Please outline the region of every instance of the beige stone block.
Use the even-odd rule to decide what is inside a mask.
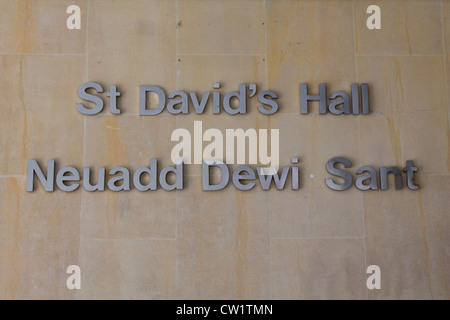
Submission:
[[[189,130],[193,142],[194,136],[194,121],[202,121],[203,132],[210,128],[220,129],[224,138],[224,145],[223,154],[226,158],[225,148],[226,140],[226,129],[255,129],[258,133],[258,129],[268,129],[268,121],[271,116],[261,114],[257,108],[260,104],[257,99],[258,93],[265,89],[265,64],[262,57],[246,56],[180,56],[179,61],[179,69],[178,88],[184,92],[195,91],[199,97],[205,92],[220,92],[221,106],[223,106],[223,99],[226,94],[231,91],[239,92],[239,87],[241,83],[257,85],[257,95],[249,99],[250,91],[247,86],[247,114],[228,115],[222,107],[220,114],[213,114],[213,94],[211,93],[203,114],[196,114],[191,102],[189,103],[190,107],[189,114],[181,114],[176,116],[177,122],[177,127]],[[201,175],[201,165],[192,164],[187,166],[186,175]],[[213,89],[213,84],[218,81],[221,85],[221,89]],[[210,142],[204,141],[203,148],[207,146]],[[172,142],[171,147],[175,146],[178,142]],[[194,160],[192,151],[192,161]]]
[[[310,190],[311,194],[310,211],[309,215],[312,226],[308,231],[314,236],[362,236],[362,199],[359,192],[354,185],[350,189],[343,191],[336,191],[329,188],[325,183],[325,179],[332,178],[337,184],[342,181],[327,172],[326,164],[332,157],[345,157],[351,161],[353,167],[345,169],[352,174],[354,184],[356,169],[363,165],[359,163],[358,119],[352,116],[343,118],[336,116],[322,117],[318,115],[313,118],[313,122],[311,142],[312,146],[311,155],[311,168],[306,172],[314,175],[313,184]]]
[[[302,239],[276,240],[272,239],[271,244],[272,299],[366,299],[366,278],[364,260],[364,248],[362,239]]]
[[[80,265],[84,279],[84,286],[78,295],[82,299],[175,299],[175,286],[176,246],[175,241],[169,240],[87,240],[82,242],[81,249],[81,261]]]
[[[280,157],[280,166],[292,165],[290,160],[294,157],[298,157],[300,169],[311,168],[312,164],[311,155],[312,151],[316,146],[312,142],[312,138],[314,131],[314,126],[315,122],[310,119],[299,114],[289,114],[281,113],[268,117],[269,125],[270,129],[278,129],[280,137],[279,153]]]
[[[402,153],[405,160],[417,160],[417,165],[421,170],[417,172],[426,173],[441,174],[450,172],[450,152],[449,145],[450,139],[448,127],[448,119],[446,119],[444,112],[444,118],[438,118],[433,114],[426,112],[414,112],[402,118],[401,122],[402,132],[406,132],[402,138]]]
[[[265,50],[264,1],[258,0],[254,1],[250,0],[215,1],[190,0],[179,2],[178,10],[179,53],[184,54],[264,54]]]
[[[2,205],[2,212],[0,216],[1,239],[0,243],[0,265],[2,272],[0,276],[0,298],[5,299],[71,299],[76,297],[76,292],[67,289],[66,284],[67,277],[66,270],[69,265],[78,264],[78,257],[80,226],[80,192],[66,193],[59,191],[48,193],[41,189],[32,193],[26,193],[25,188],[25,178],[0,178],[0,201]]]
[[[266,192],[269,202],[271,237],[292,237],[304,235],[308,228],[305,224],[311,221],[304,217],[310,213],[309,206],[312,196],[310,191],[312,181],[309,175],[311,167],[311,153],[313,146],[311,142],[312,126],[311,120],[298,114],[292,114],[280,113],[269,118],[270,129],[279,129],[280,135],[280,149],[279,153],[280,163],[280,171],[285,166],[295,166],[299,168],[300,176],[299,178],[300,190],[292,190],[292,172],[289,176],[284,190],[277,190],[273,184],[270,190]],[[299,164],[292,164],[291,159],[295,157],[299,158]]]
[[[376,167],[383,166],[400,166],[405,164],[403,161],[401,143],[401,139],[403,132],[400,128],[400,123],[399,116],[395,114],[386,116],[378,113],[374,113],[367,117],[360,118],[360,127],[359,131],[360,137],[360,155],[361,161],[360,165]]]
[[[318,94],[319,88],[319,83],[327,83],[328,95],[335,91],[351,92],[351,84],[355,82],[355,66],[353,37],[352,6],[352,1],[270,1],[266,9],[267,17],[267,54],[268,88],[275,91],[279,96],[280,112],[300,113],[300,83],[308,83],[309,93]],[[311,103],[310,113],[318,114],[318,103]]]
[[[178,299],[269,299],[270,295],[268,271],[269,273],[269,262],[268,255],[252,255],[249,253],[244,256],[237,254],[231,250],[196,250],[188,255],[184,252],[178,254],[178,264],[184,267],[179,270]]]
[[[427,277],[429,280],[433,299],[449,299],[450,295],[450,257],[449,253],[450,243],[450,236],[448,232],[450,225],[450,219],[448,218],[447,209],[449,205],[449,201],[448,197],[450,186],[450,176],[446,175],[425,175],[419,177],[423,186],[421,193],[424,214],[421,218],[424,223],[425,229],[423,229],[426,240],[425,240],[428,251],[428,272]]]
[[[386,0],[382,0],[375,3],[372,1],[365,0],[361,1],[354,1],[355,36],[356,42],[356,54],[374,54],[383,55],[442,54],[441,3],[437,0],[424,1],[416,0],[402,0],[398,1]],[[381,12],[381,29],[377,30],[371,30],[367,28],[366,22],[370,14],[366,14],[366,9],[373,4],[379,5]]]
[[[309,119],[298,114],[292,114],[280,113],[269,118],[269,127],[271,130],[275,129],[279,129],[279,151],[280,169],[286,166],[295,166],[299,168],[300,176],[299,180],[300,186],[300,191],[304,188],[308,188],[310,184],[310,174],[312,173],[311,168],[313,167],[311,156],[314,145],[311,141],[313,132],[313,122]],[[291,188],[291,175],[289,175],[286,185],[287,187]],[[292,164],[292,158],[298,158],[298,164]]]
[[[322,180],[301,190],[295,191],[291,190],[277,191],[273,190],[270,195],[271,221],[271,234],[274,238],[319,237],[358,237],[362,236],[363,229],[362,214],[362,196],[359,190],[355,188],[345,191],[335,191],[328,188]]]
[[[446,92],[442,57],[358,57],[358,78],[365,82],[371,79],[371,101],[373,114],[360,118],[361,152],[362,160],[368,164],[375,164],[375,159],[380,164],[403,166],[406,160],[416,160],[421,173],[449,173],[449,156],[448,115],[446,105]]]
[[[21,175],[26,173],[26,159],[38,159],[42,166],[46,166],[48,159],[54,159],[59,163],[66,165],[81,164],[83,147],[83,117],[77,110],[75,106],[77,99],[77,88],[82,82],[84,74],[84,58],[79,56],[43,56],[39,55],[21,56],[8,56],[1,57],[5,66],[9,65],[10,75],[2,75],[2,83],[11,91],[3,91],[2,95],[5,105],[5,116],[1,118],[2,130],[2,143],[5,147],[4,154],[0,159],[0,174]],[[65,81],[60,81],[63,76]]]
[[[111,191],[106,191],[102,193],[83,191],[83,212],[82,216],[83,230],[83,236],[87,239],[123,239],[145,238],[174,239],[176,230],[176,204],[174,192],[165,191],[161,189],[157,191],[140,192],[135,189],[129,192],[114,193]]]
[[[347,116],[341,115],[341,117],[334,115],[317,115],[308,119],[312,122],[311,134],[311,138],[310,142],[312,146],[311,151],[311,171],[317,179],[330,177],[326,170],[326,164],[332,157],[347,157],[352,163],[353,167],[357,167],[358,163],[359,146],[358,131],[358,118],[353,116]]]
[[[365,165],[376,167],[377,169],[382,166],[396,166],[402,168],[405,166],[407,160],[413,160],[415,165],[418,169],[418,173],[427,173],[438,174],[447,173],[449,169],[449,155],[448,142],[449,140],[447,114],[442,119],[429,112],[414,111],[410,113],[402,115],[394,114],[386,116],[377,114],[365,119],[361,119],[361,126],[360,130],[361,140],[361,162]]]
[[[236,290],[235,297],[241,299],[270,299],[270,280],[267,274],[270,273],[270,257],[269,259],[270,245],[269,241],[270,233],[270,211],[269,200],[266,194],[259,189],[258,182],[256,182],[256,186],[251,191],[242,191],[238,190],[233,187],[232,191],[233,211],[235,216],[234,229],[235,227],[233,255],[234,262],[234,278],[236,282]]]
[[[176,62],[176,26],[175,1],[143,1],[133,0],[131,1],[90,1],[88,43],[88,80],[98,82],[104,87],[105,91],[112,85],[117,85],[117,90],[123,94],[118,99],[118,106],[122,113],[131,114],[139,114],[139,85],[153,85],[160,86],[168,92],[175,90],[177,69]],[[109,114],[110,110],[104,110],[103,114]]]
[[[436,174],[443,173],[447,173],[449,169],[448,128],[448,124],[447,117],[442,118],[438,118],[427,112],[413,112],[400,117],[396,114],[387,116],[381,115],[374,115],[369,118],[361,120],[361,159],[362,164],[372,166],[377,168],[381,166],[396,166],[402,168],[405,166],[407,160],[413,160],[416,167],[418,167],[418,173],[431,173]]]
[[[2,205],[2,212],[0,216],[0,247],[1,251],[0,260],[0,268],[2,271],[0,275],[0,297],[3,299],[14,299],[17,295],[20,283],[20,275],[19,268],[20,264],[19,247],[21,234],[20,233],[20,204],[19,199],[21,191],[20,188],[24,186],[23,179],[11,178],[0,178],[0,198]]]
[[[0,19],[3,23],[0,32],[1,43],[0,48],[1,53],[85,53],[86,23],[86,0],[77,1],[76,5],[80,6],[81,20],[81,29],[69,30],[66,25],[66,21],[70,15],[66,13],[67,7],[74,4],[73,1],[65,0],[61,1],[55,0],[45,0],[41,1],[23,0],[15,1],[1,0],[1,6]]]
[[[431,112],[440,117],[445,116],[446,94],[445,84],[444,63],[443,58],[438,56],[414,56],[388,57],[363,56],[357,57],[358,77],[358,81],[369,83],[369,93],[371,109],[374,113],[380,113],[384,115],[401,115],[415,111],[424,111]]]
[[[178,239],[183,240],[190,249],[225,249],[232,240],[232,217],[233,210],[230,204],[232,203],[231,192],[231,186],[219,192],[210,192],[202,191],[202,184],[201,177],[195,176],[185,180],[186,184],[186,189],[178,196]],[[199,196],[204,201],[198,201]]]
[[[250,99],[250,91],[247,86],[247,117],[260,112],[256,109],[260,104],[258,101],[257,96],[261,91],[266,90],[265,71],[265,64],[264,57],[256,56],[224,56],[206,55],[187,56],[181,55],[178,59],[179,76],[178,77],[178,89],[186,92],[195,91],[200,100],[202,92],[211,91],[216,91],[220,92],[221,102],[221,114],[213,114],[212,92],[203,115],[198,115],[202,117],[211,115],[217,118],[226,115],[223,105],[224,96],[231,91],[239,91],[239,84],[256,84],[257,88],[257,94]],[[220,89],[213,89],[213,84],[217,82],[221,84]],[[195,115],[195,110],[190,102],[190,114]],[[179,115],[178,117],[185,117],[185,115]],[[231,104],[234,105],[232,100]]]
[[[120,166],[128,166],[135,169],[145,165],[150,165],[150,159],[157,158],[159,164],[167,166],[172,164],[170,158],[171,147],[169,143],[172,131],[176,129],[175,123],[177,119],[173,116],[165,116],[161,115],[157,117],[114,115],[106,116],[94,116],[86,118],[86,134],[85,159],[84,164],[87,166],[106,166],[110,168]]]
[[[85,167],[91,167],[91,180],[94,185],[97,180],[99,167],[105,167],[107,173],[114,167],[125,166],[130,172],[131,191],[112,192],[105,186],[106,192],[93,192],[83,191],[83,235],[88,238],[174,238],[176,227],[176,210],[175,193],[163,190],[159,184],[159,174],[165,166],[174,166],[170,159],[170,136],[175,127],[175,118],[170,116],[151,117],[123,116],[111,116],[86,117],[86,128]],[[139,168],[144,166],[149,167],[151,158],[158,158],[158,190],[154,191],[141,192],[133,187],[133,174]]]
[[[183,250],[178,249],[177,260],[178,267],[177,270],[178,275],[177,294],[177,299],[232,299],[236,297],[237,285],[234,273],[236,269],[234,265],[233,252],[229,250],[193,250],[190,254]]]
[[[445,213],[448,206],[448,176],[434,176],[420,175],[417,180],[421,188],[418,192],[407,189],[382,192],[365,193],[364,197],[367,258],[367,265],[375,264],[380,266],[382,274],[381,281],[381,290],[369,291],[369,299],[428,299],[432,298],[443,299],[448,298],[448,232],[444,231],[448,226],[448,219]]]
[[[3,71],[0,75],[0,85],[3,89],[0,95],[3,116],[0,119],[0,140],[3,152],[0,155],[0,175],[25,174],[26,163],[27,131],[28,122],[26,105],[23,99],[24,92],[23,81],[23,56],[3,55],[0,57]]]
[[[328,188],[325,183],[325,178],[333,177],[326,172],[326,162],[333,157],[344,156],[351,160],[354,168],[349,169],[354,175],[358,164],[358,130],[356,118],[339,118],[331,116],[316,116],[312,118],[308,118],[301,115],[281,114],[270,120],[271,128],[280,128],[280,154],[281,166],[298,166],[300,170],[300,190],[292,190],[290,177],[288,180],[284,191],[271,190],[269,193],[271,210],[271,236],[278,238],[301,237],[327,237],[346,236],[356,237],[362,235],[362,197],[355,188],[341,192],[335,191]],[[296,156],[301,159],[298,165],[291,164],[291,158]]]
[[[318,184],[311,187],[311,200],[308,214],[306,214],[303,223],[306,236],[341,237],[359,237],[363,234],[362,205],[362,196],[360,191],[353,185],[350,189],[343,191],[335,191],[326,186],[324,179],[315,182]],[[355,173],[356,169],[350,170],[354,178],[353,183],[355,182]],[[335,181],[339,180],[330,175],[329,177]]]
[[[270,220],[270,233],[272,238],[284,238],[301,237],[306,235],[317,234],[318,230],[312,231],[311,228],[312,222],[316,216],[310,209],[311,198],[312,198],[311,192],[307,191],[307,187],[303,185],[300,190],[292,190],[289,188],[281,191],[275,190],[274,185],[268,193],[269,200]]]
[[[268,254],[269,250],[269,241],[267,199],[264,194],[254,189],[248,192],[233,190],[231,186],[220,192],[202,192],[201,187],[201,177],[189,177],[189,188],[179,195],[178,202],[177,274],[177,298],[182,299],[267,299],[270,295]],[[202,201],[197,200],[202,197]]]
[[[449,105],[450,49],[449,0],[378,1],[382,11],[382,30],[366,29],[366,7],[373,3],[365,0],[267,1],[203,1],[191,0],[119,1],[81,0],[82,30],[66,30],[66,11],[71,1],[0,1],[2,22],[0,52],[1,73],[0,164],[0,299],[366,299],[446,299],[450,298],[449,219]],[[203,121],[203,131],[209,128],[225,129],[280,129],[280,166],[292,166],[291,157],[300,157],[300,190],[291,190],[291,178],[287,178],[285,190],[262,191],[258,178],[252,191],[238,191],[231,182],[220,192],[202,192],[201,165],[185,165],[183,191],[113,192],[59,191],[47,194],[38,181],[36,192],[26,193],[26,159],[37,159],[44,169],[49,158],[57,160],[57,170],[63,166],[91,167],[94,183],[99,167],[125,166],[132,172],[157,157],[160,169],[171,164],[170,154],[176,143],[169,140],[174,128],[186,128],[192,132],[195,120]],[[280,110],[272,117],[259,114],[257,97],[250,98],[246,115],[212,114],[212,95],[203,115],[197,115],[191,106],[189,115],[138,116],[139,85],[160,85],[168,95],[171,91],[220,92],[238,91],[240,83],[256,83],[259,92],[268,88],[278,93]],[[360,166],[402,166],[411,159],[419,169],[415,179],[421,190],[395,190],[390,176],[388,191],[331,190],[325,185],[327,160],[338,155],[352,161],[352,177]],[[311,103],[311,115],[300,115],[299,84],[306,81],[312,94],[318,93],[318,84],[326,81],[329,93],[340,90],[350,93],[352,83],[369,82],[372,114],[356,116],[318,115],[318,103]],[[96,81],[104,87],[105,110],[98,116],[83,116],[76,109],[78,87],[85,81]],[[82,291],[66,289],[66,268],[73,263],[82,266]],[[382,290],[366,290],[366,266],[373,264],[381,266]],[[110,115],[107,92],[114,83],[122,94],[117,101],[123,115]],[[215,169],[212,180],[217,182],[221,176]],[[223,84],[219,90],[212,88],[215,81]]]

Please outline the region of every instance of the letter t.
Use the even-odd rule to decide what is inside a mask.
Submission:
[[[416,172],[418,170],[416,166],[415,168],[412,160],[407,160],[406,163],[406,167],[402,170],[407,173],[407,182],[408,188],[412,189],[413,190],[418,190],[419,188],[419,186],[415,185],[414,180],[414,172]]]

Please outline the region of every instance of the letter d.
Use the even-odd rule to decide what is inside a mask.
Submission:
[[[144,116],[152,115],[156,115],[162,112],[165,106],[165,102],[166,98],[165,94],[162,88],[155,86],[140,86],[139,89],[139,115]],[[147,109],[147,92],[152,92],[157,94],[158,96],[158,106],[154,109]]]
[[[202,164],[202,172],[203,190],[206,191],[216,191],[221,190],[226,187],[229,181],[229,172],[228,168],[226,164],[220,161],[216,160],[211,160],[213,161],[203,161]],[[222,173],[222,179],[220,183],[215,185],[211,185],[210,182],[209,175],[210,169],[209,171],[210,166],[218,166],[220,169]]]

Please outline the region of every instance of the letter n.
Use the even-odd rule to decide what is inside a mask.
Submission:
[[[26,192],[30,192],[34,191],[34,176],[35,172],[42,185],[47,192],[54,192],[54,180],[55,160],[48,160],[47,177],[45,177],[43,173],[36,160],[27,160],[27,173]]]

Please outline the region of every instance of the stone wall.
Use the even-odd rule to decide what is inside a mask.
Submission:
[[[449,106],[448,93],[450,74],[450,0],[269,1],[249,0],[206,1],[82,0],[0,0],[0,8],[0,270],[0,298],[5,299],[359,299],[448,299],[450,295],[450,222],[448,216],[450,204]],[[185,190],[172,191],[88,192],[80,188],[73,192],[46,192],[40,184],[34,192],[26,192],[27,159],[36,159],[45,167],[48,159],[55,159],[58,165],[91,168],[125,166],[136,169],[156,157],[164,166],[171,165],[171,132],[177,128],[192,129],[194,120],[203,120],[203,128],[257,128],[280,129],[280,166],[291,165],[291,157],[300,157],[300,189],[239,191],[231,185],[219,192],[202,192],[200,164],[185,166]],[[252,100],[245,115],[212,114],[210,104],[205,114],[138,116],[138,85],[159,85],[167,91],[211,91],[214,82],[222,83],[222,92],[237,90],[240,83],[255,83],[259,88],[277,91],[280,111],[270,116],[260,114]],[[354,187],[342,192],[330,190],[324,183],[326,161],[335,156],[346,156],[353,163],[352,172],[362,166],[404,166],[406,160],[415,160],[419,190],[360,191]],[[310,114],[301,116],[299,86],[304,81],[316,92],[320,83],[327,83],[329,91],[350,90],[351,83],[369,83],[371,115],[319,115],[315,106]],[[121,115],[113,115],[107,108],[97,116],[83,116],[76,108],[78,86],[87,81],[99,82],[106,88],[115,84],[123,93],[120,100]],[[382,30],[368,30],[366,8],[373,3],[381,6]],[[66,267],[75,264],[81,267],[81,291],[66,288]],[[366,267],[377,264],[381,269],[381,290],[366,289]],[[81,8],[81,30],[68,30],[66,8],[73,3]]]

